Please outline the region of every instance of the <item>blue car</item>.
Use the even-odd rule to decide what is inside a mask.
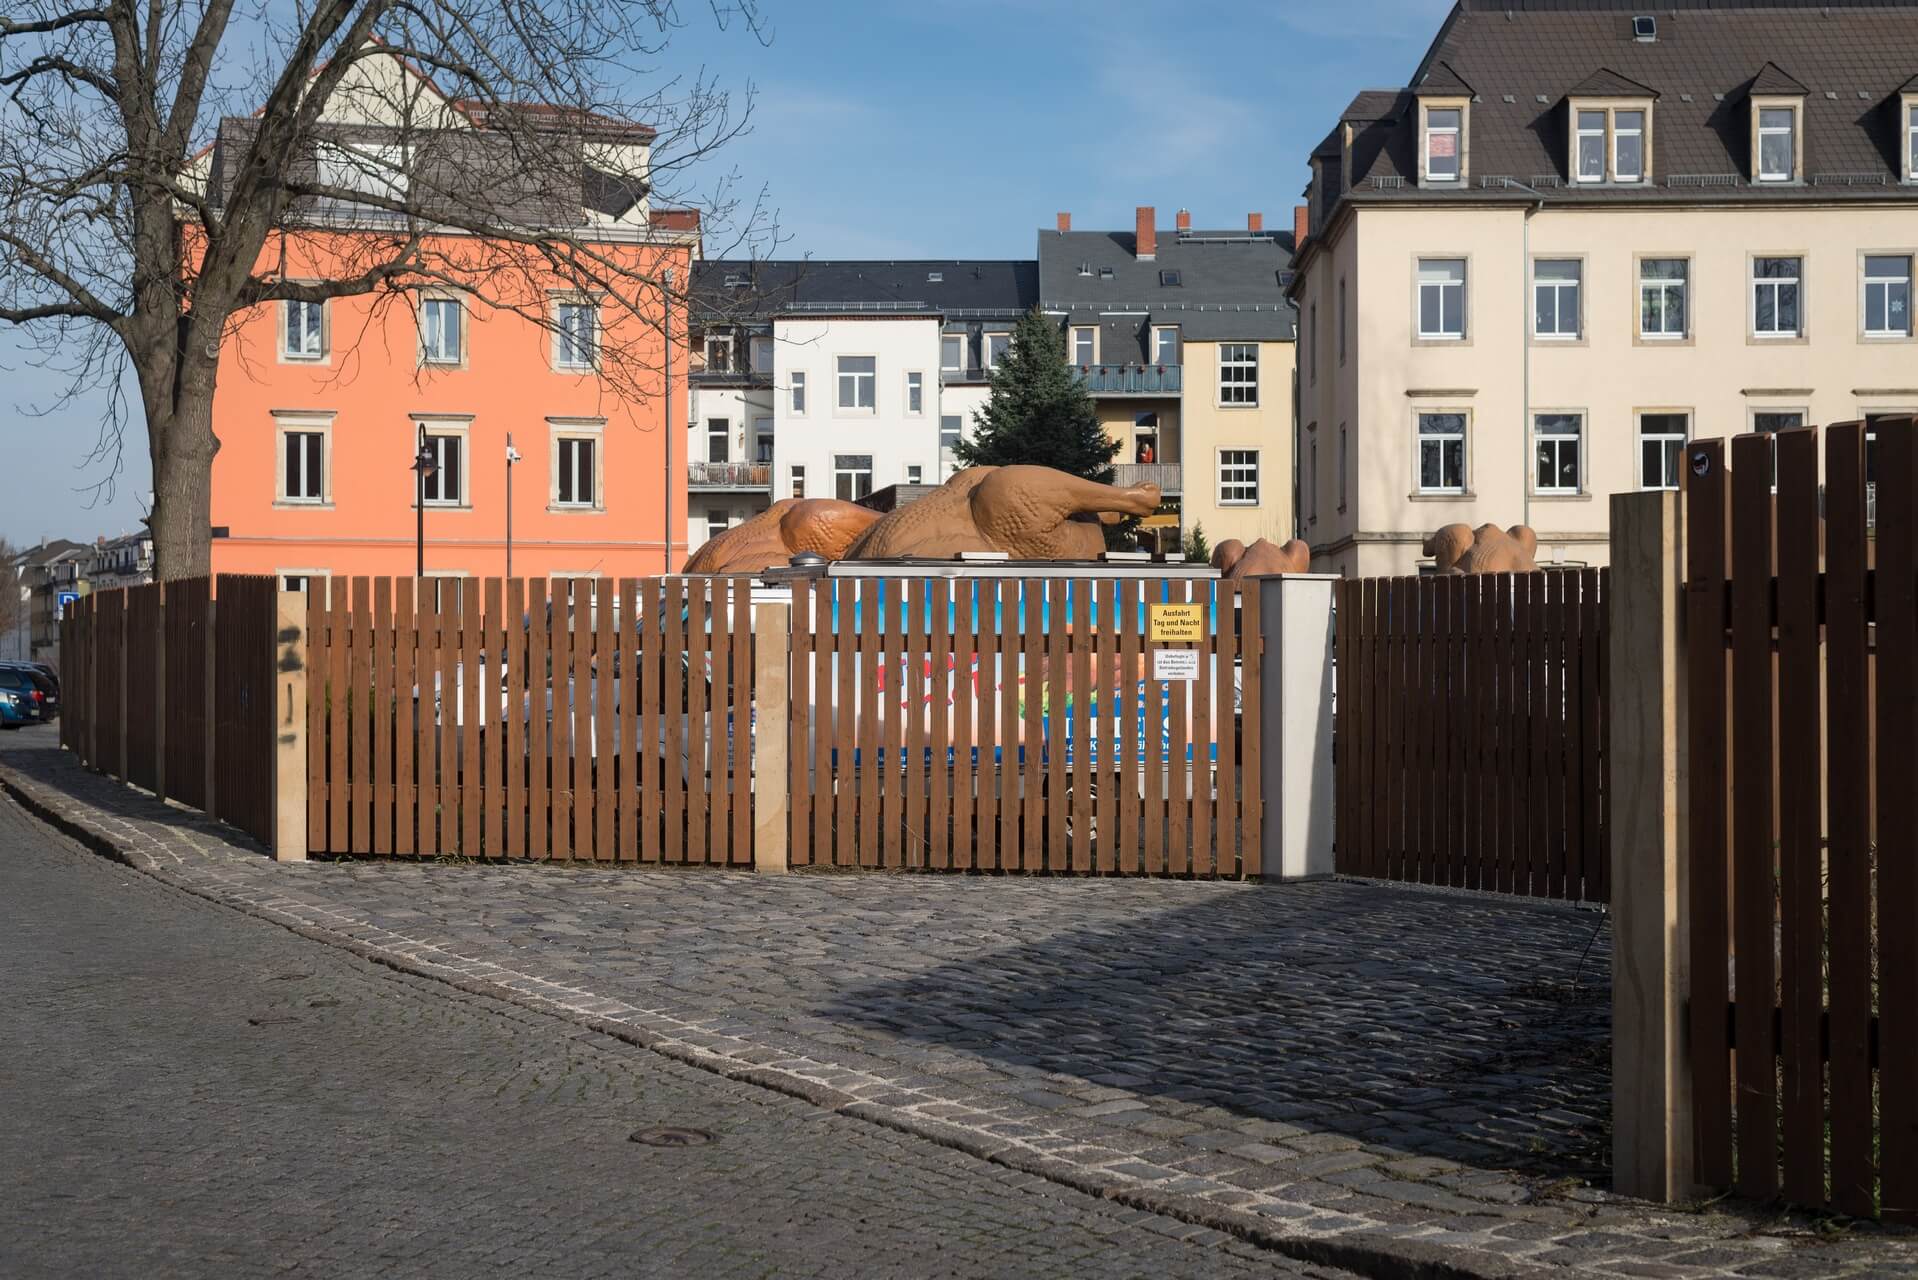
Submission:
[[[0,668],[0,729],[17,729],[27,725],[43,723],[47,717],[44,708],[45,695],[30,675],[17,669]]]

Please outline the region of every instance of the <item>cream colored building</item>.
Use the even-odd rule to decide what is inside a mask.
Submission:
[[[1543,562],[1604,563],[1611,493],[1677,485],[1685,440],[1918,411],[1918,348],[1912,325],[1913,265],[1918,253],[1918,9],[1812,4],[1767,9],[1765,21],[1685,3],[1637,16],[1597,2],[1582,10],[1558,0],[1462,0],[1406,90],[1361,93],[1312,159],[1311,230],[1298,259],[1300,516],[1318,568],[1365,575],[1415,572],[1428,533],[1449,522],[1533,525]]]
[[[1186,532],[1201,527],[1210,545],[1232,538],[1248,543],[1262,537],[1281,544],[1295,535],[1292,495],[1294,342],[1270,341],[1248,344],[1188,338],[1184,344],[1185,391],[1182,406],[1185,482],[1181,515]],[[1255,351],[1259,378],[1257,398],[1249,403],[1220,378],[1228,355],[1242,360],[1247,345]]]

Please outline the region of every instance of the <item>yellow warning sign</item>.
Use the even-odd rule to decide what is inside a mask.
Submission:
[[[1176,643],[1200,643],[1204,638],[1205,622],[1204,603],[1155,603],[1148,607],[1149,639],[1151,644]]]

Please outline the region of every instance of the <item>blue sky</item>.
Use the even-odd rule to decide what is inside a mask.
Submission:
[[[778,210],[782,257],[1032,257],[1036,230],[1067,209],[1079,227],[1131,227],[1134,206],[1155,205],[1165,226],[1182,205],[1200,226],[1239,226],[1253,209],[1283,227],[1306,179],[1305,156],[1356,89],[1405,83],[1450,5],[1450,0],[1184,0],[763,0],[770,45],[714,29],[705,0],[678,0],[687,23],[661,64],[706,71],[731,88],[756,87],[751,132],[715,159]],[[30,366],[0,326],[0,536],[19,542],[114,533],[137,526],[148,484],[143,433],[131,440],[110,502],[84,492],[109,474],[87,458],[97,437],[98,403],[79,404],[42,419],[15,411],[49,399],[60,383]]]

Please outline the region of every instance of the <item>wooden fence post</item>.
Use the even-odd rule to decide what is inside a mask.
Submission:
[[[1264,650],[1260,687],[1260,790],[1269,805],[1262,835],[1261,880],[1296,881],[1334,875],[1333,674],[1334,643],[1333,602],[1338,576],[1305,574],[1268,577],[1260,580],[1259,597]]]
[[[202,652],[204,674],[203,697],[204,719],[203,723],[204,773],[203,811],[210,817],[218,813],[216,803],[218,702],[216,679],[217,666],[216,657],[217,644],[216,623],[218,604],[209,590],[205,611]]]
[[[1685,676],[1682,598],[1683,532],[1677,492],[1614,494],[1611,507],[1609,754],[1610,856],[1612,860],[1614,1189],[1623,1194],[1659,1201],[1673,1201],[1693,1191],[1694,1150],[1690,1071],[1683,1041],[1689,983],[1689,891],[1685,839]]]
[[[154,648],[153,669],[156,676],[152,693],[154,714],[154,783],[156,797],[164,802],[167,795],[167,645],[167,625],[166,584],[162,582],[153,586],[156,602],[154,635],[150,638]]]
[[[306,600],[303,592],[277,591],[272,598],[275,602],[274,731],[274,778],[275,814],[273,852],[277,861],[304,861],[307,855],[307,673]]]
[[[789,672],[791,605],[761,604],[753,607],[750,630],[754,652],[752,753],[753,757],[754,869],[761,874],[784,874],[788,871],[790,794],[792,783],[788,745],[789,725]]]

